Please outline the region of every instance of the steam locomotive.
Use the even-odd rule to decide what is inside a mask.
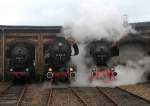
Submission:
[[[93,81],[95,79],[101,79],[103,80],[108,79],[112,80],[111,79],[115,78],[115,77],[117,74],[114,69],[113,66],[108,66],[108,64],[107,64],[110,59],[115,56],[119,56],[119,48],[111,42],[105,39],[100,39],[102,40],[96,40],[89,43],[86,48],[87,50],[87,56],[92,58],[93,63],[91,64],[93,65],[91,71],[91,73],[89,77],[89,81]]]
[[[33,63],[33,54],[31,49],[32,49],[31,47],[26,44],[21,43],[17,43],[10,47],[10,49],[8,53],[9,53],[8,57],[10,58],[9,65],[9,73],[14,82],[18,81],[19,80],[28,80],[28,81],[34,78],[35,77],[34,74],[35,76],[35,71]]]
[[[51,82],[56,84],[58,81],[61,82],[66,82],[71,83],[69,82],[75,80],[76,76],[76,65],[72,64],[70,60],[71,60],[71,56],[74,56],[79,54],[79,50],[77,44],[75,42],[72,44],[66,39],[62,37],[57,37],[53,39],[54,40],[50,42],[46,48],[48,48],[45,51],[45,61],[47,65],[48,63],[48,67],[47,67],[44,75],[45,75],[46,80],[50,80]],[[72,47],[74,50],[74,54],[72,54]]]

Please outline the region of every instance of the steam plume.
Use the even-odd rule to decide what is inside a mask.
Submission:
[[[79,42],[80,46],[80,53],[79,57],[72,58],[72,60],[78,67],[78,73],[77,82],[73,85],[80,86],[108,86],[116,86],[120,85],[133,84],[144,81],[145,80],[143,76],[147,71],[149,67],[145,67],[146,65],[150,63],[148,57],[146,57],[142,54],[140,55],[142,55],[140,59],[135,61],[126,61],[126,65],[117,65],[115,68],[118,73],[118,75],[117,80],[111,83],[107,84],[101,81],[93,81],[95,82],[89,84],[86,79],[90,69],[87,68],[83,60],[85,60],[85,56],[86,52],[85,47],[86,43],[84,42],[89,42],[95,39],[98,39],[105,38],[109,40],[114,42],[119,40],[125,36],[130,32],[136,33],[135,32],[131,27],[132,26],[124,26],[123,23],[123,19],[122,14],[123,14],[112,2],[111,4],[103,3],[98,2],[98,0],[83,0],[81,3],[79,10],[80,10],[80,14],[76,20],[72,20],[66,23],[64,27],[63,32],[66,37],[71,36],[72,36]]]

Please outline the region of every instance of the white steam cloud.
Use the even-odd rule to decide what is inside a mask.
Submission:
[[[76,82],[72,82],[70,86],[94,86],[92,87],[99,86],[112,87],[122,85],[134,84],[145,81],[146,79],[147,73],[149,70],[150,58],[145,55],[145,51],[143,54],[144,49],[141,49],[141,47],[133,44],[133,46],[130,45],[127,48],[126,46],[120,49],[121,50],[119,58],[115,57],[111,60],[117,61],[118,65],[114,67],[116,68],[115,69],[118,74],[115,80],[112,81],[107,83],[101,80],[96,80],[91,83],[88,81],[88,77],[91,73],[91,69],[86,66],[85,59],[86,50],[85,47],[87,43],[93,40],[98,40],[103,38],[107,38],[109,40],[114,42],[119,40],[125,36],[130,32],[136,32],[126,23],[124,23],[123,17],[123,13],[112,3],[102,3],[97,0],[82,0],[80,3],[80,9],[79,7],[80,12],[79,16],[75,19],[71,19],[67,21],[62,32],[65,36],[66,37],[70,37],[70,36],[74,37],[77,42],[79,42],[79,52],[80,50],[79,56],[72,57],[72,62],[77,65],[77,77]],[[62,85],[60,86],[56,86],[59,87],[65,87]],[[53,87],[55,86],[51,86],[49,87]],[[134,46],[137,46],[137,48],[135,47]]]
[[[128,61],[126,65],[127,66],[119,65],[116,67],[116,72],[117,70],[118,76],[117,81],[112,84],[117,85],[124,85],[133,84],[141,82],[146,81],[146,80],[148,73],[148,72],[150,68],[149,63],[150,65],[150,57],[143,57],[143,59],[139,60],[135,62],[136,61]]]
[[[115,67],[116,71],[117,71],[118,75],[116,80],[111,82],[112,83],[105,83],[102,81],[97,80],[92,83],[88,83],[87,78],[90,73],[89,69],[86,66],[84,61],[82,60],[85,60],[85,54],[86,52],[85,47],[86,43],[85,42],[97,39],[107,38],[109,40],[113,41],[117,41],[124,37],[125,36],[130,32],[134,32],[134,30],[129,26],[125,26],[122,13],[112,2],[111,4],[103,3],[98,2],[98,0],[83,0],[81,3],[79,10],[80,10],[80,13],[77,19],[68,21],[64,27],[63,31],[62,31],[66,37],[71,36],[73,36],[80,44],[80,55],[73,58],[72,57],[72,61],[77,65],[78,68],[77,81],[71,85],[76,86],[116,86],[121,85],[134,84],[140,82],[145,81],[145,77],[144,76],[147,71],[150,67],[146,67],[148,66],[146,65],[150,63],[150,59],[149,58],[144,56],[144,55],[137,61],[126,61],[126,65],[119,65]]]
[[[106,38],[109,40],[117,41],[128,33],[130,28],[123,25],[124,22],[123,17],[123,13],[116,7],[111,3],[111,4],[102,3],[97,0],[85,0],[81,1],[79,10],[80,10],[78,18],[74,20],[70,20],[70,22],[67,22],[65,26],[63,31],[65,35],[73,36],[74,38],[80,42],[81,42],[93,39],[97,39]]]
[[[79,45],[80,52],[79,56],[76,57],[76,56],[72,58],[72,62],[76,64],[77,66],[77,79],[75,83],[72,83],[72,86],[81,86],[79,87],[88,86],[94,87],[96,86],[109,87],[113,87],[122,85],[126,85],[140,83],[145,81],[148,79],[146,79],[149,73],[150,73],[149,69],[150,69],[149,63],[150,65],[150,57],[146,56],[141,57],[141,56],[143,53],[138,53],[136,56],[137,59],[135,60],[130,58],[130,56],[125,58],[129,58],[128,59],[124,59],[124,61],[120,61],[117,57],[113,58],[115,61],[119,61],[123,63],[116,65],[115,67],[115,71],[116,71],[118,75],[117,76],[114,80],[108,82],[103,80],[94,80],[93,82],[89,82],[88,78],[91,73],[91,68],[86,67],[85,58],[85,52],[86,54],[85,48],[85,44],[80,44],[82,45]],[[132,54],[132,48],[130,49],[125,49],[131,51],[127,54]],[[141,52],[140,50],[139,48],[139,52]],[[140,58],[138,55],[140,54]],[[120,57],[119,57],[120,59],[122,58]],[[134,50],[133,52],[135,53]],[[113,62],[112,60],[111,62]]]
[[[80,53],[79,56],[72,57],[72,62],[76,64],[77,66],[77,73],[76,82],[72,83],[72,86],[81,86],[79,87],[83,86],[81,87],[86,86],[90,86],[90,84],[88,82],[88,76],[90,72],[90,71],[86,66],[84,60],[85,62],[84,58],[85,54],[85,45],[80,45],[79,48]]]

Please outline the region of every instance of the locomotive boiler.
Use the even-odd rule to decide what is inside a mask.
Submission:
[[[44,73],[46,79],[52,81],[52,83],[57,83],[58,81],[65,82],[69,82],[75,80],[76,76],[76,65],[72,64],[71,61],[71,56],[73,56],[78,55],[79,51],[77,44],[75,42],[71,42],[66,39],[62,37],[57,37],[55,38],[48,44],[47,49],[45,55],[45,60],[48,65],[48,67],[46,69],[45,75]],[[72,53],[72,48],[74,49],[74,53]]]
[[[15,82],[19,80],[28,80],[28,81],[34,78],[35,72],[34,66],[33,63],[33,54],[31,48],[32,47],[30,47],[26,44],[21,43],[17,43],[13,45],[12,45],[9,51],[8,52],[8,57],[10,58],[9,65],[9,72],[12,79],[13,77],[13,81],[15,81]]]
[[[105,80],[106,79],[110,79],[110,80],[114,78],[117,74],[114,69],[113,66],[109,66],[108,63],[108,62],[111,58],[115,56],[119,56],[119,49],[116,44],[113,43],[105,39],[100,39],[102,40],[96,40],[89,43],[86,48],[87,50],[87,56],[92,58],[92,64],[91,73],[89,77],[89,80],[92,81],[95,79],[101,79]]]

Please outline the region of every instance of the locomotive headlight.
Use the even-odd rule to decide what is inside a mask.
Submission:
[[[73,70],[73,68],[70,68],[71,73]]]
[[[110,69],[113,71],[115,71],[115,69],[113,68]]]
[[[10,72],[14,71],[12,70],[14,69],[10,68]]]
[[[26,68],[25,71],[28,72],[29,70],[29,68]]]
[[[93,67],[92,70],[91,74],[93,75],[91,76],[96,76],[96,67]]]
[[[62,46],[62,43],[60,42],[57,44],[60,46]]]
[[[92,67],[92,71],[96,71],[96,70],[95,66],[93,69]]]
[[[52,70],[52,68],[49,68],[49,72],[53,71]]]

